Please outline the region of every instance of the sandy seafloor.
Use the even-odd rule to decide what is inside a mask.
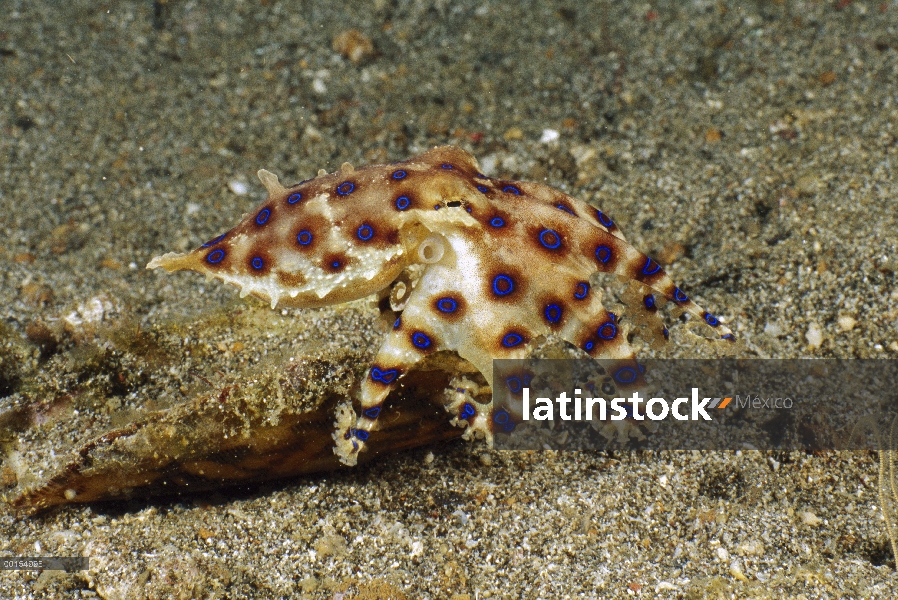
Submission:
[[[403,159],[437,144],[456,143],[477,156],[488,175],[543,181],[595,204],[614,217],[636,247],[656,257],[685,289],[738,332],[745,357],[898,359],[898,233],[898,1],[604,2],[377,1],[361,2],[192,1],[38,3],[6,0],[0,6],[0,305],[3,352],[0,409],[23,400],[45,408],[30,424],[3,435],[3,496],[48,475],[70,449],[149,407],[165,407],[201,384],[186,369],[213,377],[255,361],[274,331],[296,343],[375,347],[374,312],[363,303],[332,309],[271,311],[197,275],[145,272],[148,259],[167,250],[187,250],[223,231],[265,197],[253,174],[263,166],[291,183],[340,166]],[[0,556],[90,554],[93,568],[86,573],[0,571],[0,598],[306,597],[311,598],[744,598],[890,598],[898,585],[877,495],[875,454],[660,453],[572,454],[495,452],[459,442],[388,457],[350,473],[315,476],[181,498],[70,506],[33,519],[0,507]],[[256,333],[207,355],[133,377],[146,366],[94,364],[74,331],[55,339],[46,328],[95,298],[103,298],[140,327],[244,308],[259,318]],[[374,52],[356,65],[332,49],[333,37],[355,27],[373,42]],[[105,376],[107,395],[73,402],[65,387]]]

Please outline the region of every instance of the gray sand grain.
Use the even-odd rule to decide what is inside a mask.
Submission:
[[[296,3],[268,1],[170,2],[5,3],[0,31],[0,376],[0,410],[11,408],[32,385],[60,385],[88,370],[89,357],[61,354],[54,363],[71,365],[48,373],[32,324],[52,321],[103,294],[147,331],[162,320],[191,319],[240,306],[233,291],[189,275],[168,276],[142,270],[149,258],[166,251],[186,250],[226,229],[263,197],[252,174],[264,167],[292,183],[341,165],[404,159],[433,145],[453,143],[472,151],[490,175],[547,182],[599,206],[619,223],[635,246],[658,258],[683,287],[732,326],[754,356],[897,358],[898,196],[898,6],[893,2],[597,3],[400,1]],[[876,494],[877,458],[861,454],[765,456],[758,453],[575,454],[491,452],[457,443],[388,458],[356,471],[186,498],[72,507],[31,520],[0,507],[0,555],[90,554],[94,569],[84,574],[0,572],[0,596],[7,598],[255,597],[362,598],[860,597],[891,598],[898,585]],[[148,398],[175,397],[185,382],[173,376],[135,383],[110,406],[106,398],[2,440],[37,477],[48,475],[58,453],[146,409]],[[259,342],[241,358],[223,349],[214,368],[228,370],[279,345],[266,331],[352,345],[377,344],[372,312],[362,306],[270,313],[270,325],[260,316]],[[332,38],[352,27],[372,39],[376,52],[355,65],[332,50]],[[234,181],[248,184],[249,195],[233,194]],[[557,142],[540,142],[546,129],[559,132]]]

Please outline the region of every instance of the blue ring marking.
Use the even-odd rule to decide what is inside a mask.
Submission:
[[[479,172],[475,175],[479,178],[484,179],[489,179],[487,176]]]
[[[659,265],[649,257],[646,257],[646,262],[643,268],[642,273],[645,275],[652,275],[657,273],[661,269]]]
[[[544,229],[539,235],[539,241],[546,249],[558,249],[561,245],[561,238],[559,234],[553,230],[549,229]],[[554,235],[554,245],[551,241]],[[547,241],[547,237],[550,239]]]
[[[600,223],[607,228],[610,228],[614,226],[613,220],[611,219],[600,210],[596,210],[597,218]]]
[[[560,306],[556,304],[548,304],[544,310],[544,314],[547,320],[548,321],[553,324],[558,323],[561,319],[562,314],[562,310]]]
[[[617,317],[615,313],[611,312],[608,312],[608,316],[611,322],[615,322],[617,321]]]
[[[574,294],[574,297],[579,300],[586,298],[589,292],[590,288],[589,284],[585,282],[579,282],[576,287],[576,290]]]
[[[394,330],[399,328],[401,325],[401,317],[397,317],[395,321],[394,320],[393,328]]]
[[[517,377],[513,376],[506,379],[506,384],[508,388],[513,394],[517,394],[521,392],[522,388],[521,380]]]
[[[514,288],[514,283],[511,277],[501,274],[495,277],[492,283],[492,288],[495,294],[502,296],[510,294]],[[499,283],[503,283],[505,287],[504,290],[499,287]]]
[[[270,216],[271,212],[269,208],[263,208],[257,215],[255,219],[256,224],[261,226],[265,224],[268,220]]]
[[[446,163],[441,164],[441,168],[446,170],[450,170],[454,169],[454,166],[450,164]]]
[[[576,216],[575,212],[566,206],[560,204],[555,207],[570,214],[573,216]]]
[[[371,419],[377,419],[381,411],[381,407],[377,406],[364,410],[363,415]]]
[[[290,204],[295,204],[300,201],[303,197],[302,193],[296,192],[287,197],[287,203]]]
[[[452,298],[445,297],[438,300],[437,304],[437,308],[442,312],[446,313],[450,313],[454,312],[457,308],[457,301]]]
[[[721,339],[724,339],[730,341],[735,342],[736,340],[735,336],[731,333],[721,335]]]
[[[363,241],[367,241],[371,239],[374,235],[374,231],[372,227],[366,224],[363,224],[358,228],[357,233],[358,238]]]
[[[706,323],[712,327],[716,327],[720,324],[718,319],[713,315],[711,313],[705,312],[704,317]]]
[[[297,235],[297,242],[301,245],[305,246],[310,244],[313,240],[313,236],[311,232],[307,230],[301,230]]]
[[[644,297],[643,302],[646,308],[650,310],[655,308],[655,300],[652,294],[648,294]]]
[[[478,185],[477,184],[476,189],[482,193],[487,193],[489,190],[486,186],[482,185]]]
[[[681,303],[685,302],[689,300],[688,296],[678,287],[674,291],[674,300]]]
[[[524,384],[525,386],[529,386],[532,380],[533,376],[531,373],[525,373],[524,376]]]
[[[522,336],[516,333],[509,333],[504,336],[502,340],[502,345],[507,348],[511,348],[515,347],[519,345],[523,342]]]
[[[360,440],[360,441],[364,441],[368,440],[369,436],[369,432],[366,431],[361,429],[357,429],[354,434],[356,438]]]
[[[636,380],[637,374],[635,370],[631,367],[623,367],[614,374],[614,378],[621,383],[631,383]]]
[[[340,260],[335,260],[331,263],[331,267],[335,269],[340,268],[342,264]]]
[[[494,217],[489,222],[492,227],[499,228],[504,226],[505,225],[505,221],[500,217]]]
[[[607,322],[601,325],[597,331],[597,335],[604,340],[610,340],[614,339],[617,334],[617,329],[616,325],[612,322]],[[607,331],[610,327],[610,334]]]
[[[669,331],[665,326],[662,330],[662,334],[666,340],[667,339],[669,338]]]
[[[251,261],[251,265],[253,269],[257,270],[261,270],[264,266],[264,262],[262,258],[260,257],[254,257]]]
[[[206,261],[212,264],[216,264],[220,262],[224,259],[225,255],[225,251],[221,249],[217,249],[210,252],[206,257]]]
[[[589,340],[584,344],[583,349],[587,351],[587,352],[592,350],[593,349],[595,345],[593,341]]]
[[[460,416],[460,418],[464,419],[468,419],[476,415],[476,409],[469,403],[464,403]]]
[[[469,205],[467,208],[466,206],[466,211],[469,213],[473,212],[472,211],[472,209]]]
[[[389,384],[395,380],[398,374],[398,369],[382,370],[377,367],[371,367],[370,376],[373,381]]]
[[[352,182],[346,181],[337,186],[336,191],[339,195],[344,196],[351,194],[355,190],[355,186]]]
[[[596,248],[595,253],[596,259],[603,264],[607,264],[610,260],[612,256],[612,250],[608,246],[604,245],[600,245]]]
[[[513,185],[507,185],[502,188],[502,192],[511,193],[516,195],[520,195],[522,194],[521,190],[517,187]]]
[[[500,411],[496,413],[493,417],[493,421],[501,425],[509,422],[510,416],[508,412],[504,410],[500,410]]]
[[[211,240],[203,244],[202,247],[209,247],[215,245],[227,236],[227,232],[226,232]]]
[[[438,210],[442,207],[441,206],[440,204],[436,204],[435,206],[434,204],[434,210]]]
[[[403,195],[397,198],[395,202],[395,205],[398,210],[402,211],[406,210],[409,206],[411,201],[408,197]]]
[[[397,170],[392,173],[392,178],[395,180],[400,180],[406,177],[407,176],[407,172],[403,170]]]
[[[414,346],[420,349],[425,349],[429,348],[432,344],[431,339],[427,335],[422,332],[418,331],[413,334],[412,338],[412,342]]]

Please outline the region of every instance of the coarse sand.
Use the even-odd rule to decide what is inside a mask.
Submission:
[[[7,0],[0,9],[0,352],[0,491],[6,499],[52,473],[76,446],[143,413],[181,402],[206,384],[275,354],[279,347],[374,349],[376,312],[363,302],[325,309],[274,311],[194,275],[145,271],[149,258],[167,251],[185,251],[225,230],[265,197],[253,173],[264,167],[289,182],[311,178],[319,169],[405,159],[437,144],[457,144],[477,156],[486,175],[545,182],[600,207],[620,224],[632,244],[658,259],[681,285],[737,332],[744,356],[772,358],[898,358],[898,163],[898,1],[598,2],[395,0],[308,2],[261,0],[43,3]],[[0,503],[0,556],[91,556],[89,572],[0,571],[1,598],[620,598],[893,598],[898,584],[878,491],[879,456],[869,453],[660,452],[581,453],[492,451],[460,441],[383,458],[349,471],[181,496],[71,506],[29,518]],[[121,333],[109,346],[78,342],[85,321],[125,313],[136,337],[162,323],[234,318],[232,336],[165,369],[131,360]],[[9,418],[22,405],[42,407],[27,424]]]

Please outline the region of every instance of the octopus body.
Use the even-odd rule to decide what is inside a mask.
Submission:
[[[384,400],[413,366],[434,351],[453,351],[474,365],[492,386],[492,359],[526,357],[534,342],[552,333],[594,357],[625,362],[635,360],[621,317],[604,309],[601,292],[589,283],[595,272],[615,274],[631,282],[626,317],[629,327],[639,327],[644,338],[658,342],[668,337],[655,301],[667,300],[713,327],[722,340],[734,341],[734,336],[718,319],[694,303],[653,260],[631,246],[613,221],[602,211],[543,184],[493,179],[482,174],[473,156],[456,147],[438,147],[404,162],[356,169],[345,163],[340,171],[284,188],[273,174],[261,169],[258,175],[268,191],[268,199],[233,228],[186,255],[171,253],[154,258],[147,267],[197,271],[238,286],[241,297],[253,295],[275,306],[319,307],[375,295],[390,328],[360,388],[360,412],[335,433],[336,451],[344,463],[353,464],[381,415]],[[471,431],[482,431],[487,438],[503,422],[488,403],[478,403],[462,387],[448,408]]]

